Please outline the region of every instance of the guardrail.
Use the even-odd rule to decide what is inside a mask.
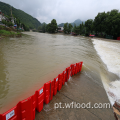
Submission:
[[[43,85],[44,86],[39,89],[40,90],[35,91],[35,94],[24,100],[19,102],[17,105],[6,112],[2,114],[0,114],[0,120],[34,120],[35,118],[35,111],[37,110],[39,113],[43,108],[43,103],[48,104],[52,99],[54,94],[54,97],[57,93],[57,91],[60,91],[62,87],[65,83],[66,82],[67,82],[70,77],[76,74],[81,71],[83,62],[79,62],[79,63],[69,65],[71,66],[69,67],[68,67],[52,81],[51,80]]]

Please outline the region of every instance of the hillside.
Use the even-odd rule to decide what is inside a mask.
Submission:
[[[84,23],[86,22],[79,20],[81,19],[79,19],[75,20],[75,21],[71,23],[73,27],[74,25],[79,26],[81,23],[82,25],[82,21]],[[57,26],[62,27],[64,26],[64,23],[62,23]]]
[[[22,23],[23,23],[28,26],[30,27],[28,28],[38,28],[41,24],[37,19],[28,14],[21,10],[17,9],[13,7],[12,6],[12,10],[13,16],[14,16],[20,20],[21,22]],[[10,5],[2,2],[0,2],[0,9],[2,12],[3,13],[6,15],[10,16],[11,15],[10,10]]]
[[[84,21],[79,20],[81,19],[78,19],[76,20],[72,23],[71,23],[74,27],[74,23],[76,26],[80,26],[78,25],[82,24],[82,21],[84,23]]]
[[[59,27],[63,27],[64,25],[64,23],[62,23],[57,26]]]

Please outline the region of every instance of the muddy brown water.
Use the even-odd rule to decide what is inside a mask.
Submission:
[[[0,114],[6,111],[16,105],[19,101],[24,99],[35,93],[35,90],[37,90],[42,87],[44,83],[50,80],[52,80],[67,67],[71,65],[69,64],[76,63],[82,61],[83,61],[84,65],[83,63],[82,73],[85,76],[89,77],[93,82],[98,84],[98,86],[103,86],[104,80],[106,84],[119,78],[118,76],[112,73],[108,72],[106,65],[104,64],[94,48],[94,45],[91,39],[85,37],[77,36],[76,37],[68,35],[54,34],[41,33],[33,32],[24,32],[25,35],[20,38],[7,38],[0,40]],[[105,79],[102,80],[103,76]],[[112,74],[112,77],[109,76]]]

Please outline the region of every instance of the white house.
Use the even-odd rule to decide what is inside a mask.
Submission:
[[[64,28],[62,27],[58,27],[58,32],[63,32]]]
[[[1,10],[0,11],[0,23],[2,20],[2,15],[3,17]]]
[[[7,19],[1,11],[0,9],[0,22],[2,22],[2,20],[6,20]]]

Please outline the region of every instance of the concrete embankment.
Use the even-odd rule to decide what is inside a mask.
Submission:
[[[104,104],[105,103],[110,104],[110,103],[107,96],[103,86],[91,80],[89,77],[82,73],[79,73],[75,75],[67,82],[67,84],[63,86],[61,90],[54,96],[52,101],[48,104],[43,106],[45,107],[43,109],[40,113],[36,112],[36,116],[35,120],[113,120],[115,119],[113,113],[112,107],[110,105],[110,108],[73,108],[65,108],[65,104],[74,102],[75,103],[81,103],[79,104],[86,103],[86,104],[90,102],[92,107],[95,103],[99,104],[100,103]],[[63,108],[58,108],[56,109],[54,108],[56,104],[61,103]],[[57,105],[56,107],[58,107]]]

